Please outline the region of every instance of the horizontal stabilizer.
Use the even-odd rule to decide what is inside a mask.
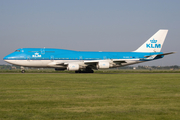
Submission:
[[[174,54],[176,52],[168,52],[170,53],[158,54],[158,56],[165,55]]]
[[[158,56],[167,55],[176,53],[174,52],[168,52],[170,53],[158,54],[156,55]],[[145,57],[149,57],[154,55],[149,55],[151,56],[143,56]]]

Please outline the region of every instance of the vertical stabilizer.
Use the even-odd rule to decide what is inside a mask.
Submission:
[[[163,44],[167,34],[168,30],[162,29],[157,32],[151,37],[142,45],[136,50],[133,52],[160,52],[162,48]]]

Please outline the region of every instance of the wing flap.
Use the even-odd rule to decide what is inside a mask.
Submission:
[[[115,63],[127,63],[127,61],[139,61],[139,59],[112,59],[111,61]],[[84,64],[92,65],[97,64],[102,60],[95,60],[93,61],[84,61]]]
[[[92,60],[93,61],[84,61],[85,64],[98,63],[100,61],[96,61]]]
[[[52,62],[48,64],[48,66],[55,67],[56,66],[60,66],[58,65],[62,66],[65,66],[67,64],[65,63],[56,62]]]
[[[119,62],[132,61],[138,61],[140,59],[113,59],[113,62]]]

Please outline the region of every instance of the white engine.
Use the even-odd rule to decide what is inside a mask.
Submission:
[[[110,63],[108,62],[99,62],[97,65],[97,69],[103,69],[110,68]]]
[[[72,71],[79,70],[79,65],[77,64],[68,64],[67,69],[67,70]]]

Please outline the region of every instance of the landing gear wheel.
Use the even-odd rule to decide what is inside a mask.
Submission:
[[[75,73],[82,73],[82,71],[78,70],[80,71],[75,71]]]
[[[86,70],[88,71],[83,71],[83,73],[94,73],[94,71],[92,70]]]
[[[25,70],[20,71],[23,73],[25,73]]]
[[[77,71],[74,72],[76,73],[93,73],[95,72],[91,69],[86,69],[82,71],[81,70]]]
[[[91,69],[90,73],[94,73],[93,69],[92,71]]]

